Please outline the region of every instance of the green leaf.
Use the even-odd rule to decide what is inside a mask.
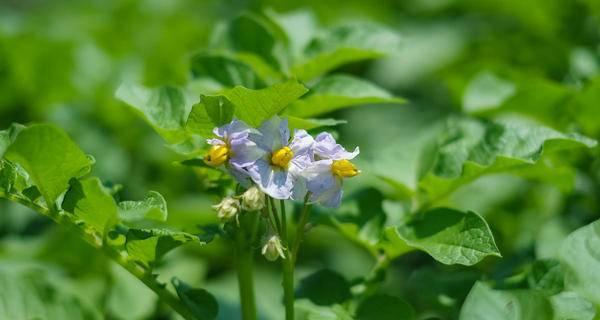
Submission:
[[[260,88],[265,86],[264,82],[253,70],[249,65],[233,57],[230,57],[224,54],[203,52],[194,55],[191,60],[191,69],[193,77],[198,78],[209,77],[217,81],[225,87],[232,87],[239,85],[250,88]]]
[[[285,116],[288,120],[289,126],[292,131],[295,129],[301,129],[310,130],[322,127],[327,127],[336,126],[340,124],[345,124],[348,122],[344,120],[330,119],[318,119],[310,118],[304,119],[292,116]]]
[[[219,127],[231,121],[232,120],[235,107],[225,96],[208,96],[202,95],[200,103],[194,105],[187,121],[186,128],[190,132],[199,134],[204,137],[209,137],[213,135],[212,131],[215,127]]]
[[[398,297],[383,294],[379,294],[370,297],[361,303],[356,312],[357,319],[364,320],[386,320],[405,319],[407,320],[416,319],[415,311],[410,304]]]
[[[102,236],[107,232],[109,227],[115,224],[118,220],[116,202],[108,191],[102,184],[99,178],[95,177],[92,177],[80,180],[75,179],[71,180],[71,186],[63,198],[62,209],[75,215],[75,222],[83,221],[85,228],[91,227]]]
[[[390,52],[396,51],[400,46],[400,38],[396,33],[384,27],[372,24],[356,24],[333,28],[321,36],[312,40],[306,48],[304,52],[305,58],[301,61],[292,67],[292,74],[302,81],[308,81],[325,74],[330,71],[346,64],[380,57]]]
[[[290,80],[261,90],[254,90],[238,86],[222,93],[235,107],[234,115],[239,119],[254,127],[258,127],[266,120],[279,113],[292,102],[300,97],[308,91],[302,84],[294,80]]]
[[[385,233],[391,242],[401,240],[409,246],[425,251],[438,261],[445,264],[460,264],[469,266],[477,263],[487,256],[501,256],[489,227],[483,218],[474,212],[464,212],[447,208],[435,208],[417,216],[407,223]]]
[[[532,290],[495,290],[491,288],[486,284],[482,282],[477,282],[469,294],[462,308],[459,319],[462,320],[480,319],[499,320],[509,319],[520,320],[565,320],[569,319],[588,320],[593,320],[596,312],[593,305],[579,296],[571,292],[565,292],[552,296],[545,295],[542,291]]]
[[[22,130],[6,151],[5,158],[19,165],[30,175],[31,179],[40,191],[49,207],[53,207],[57,198],[68,188],[70,179],[80,177],[89,172],[93,161],[85,155],[82,151],[67,135],[64,131],[52,125],[33,125]]]
[[[230,44],[235,51],[253,53],[257,55],[274,66],[280,65],[275,57],[274,52],[277,42],[276,36],[268,23],[261,17],[251,14],[245,14],[231,21],[228,27],[228,36]]]
[[[565,284],[567,288],[580,294],[591,301],[596,305],[600,305],[600,274],[597,272],[600,267],[600,219],[571,233],[564,242],[560,250],[560,259],[563,264],[565,271]]]
[[[326,306],[319,306],[314,304],[308,300],[298,300],[295,304],[295,308],[299,311],[297,319],[312,320],[353,320],[355,319],[350,312],[340,305]]]
[[[201,243],[196,235],[179,231],[173,231],[166,229],[155,229],[129,229],[126,233],[126,241],[125,246],[130,258],[147,268],[151,268],[167,253],[171,250],[179,246],[189,242],[196,242]]]
[[[463,110],[469,113],[498,108],[509,98],[516,92],[515,85],[509,81],[498,77],[490,72],[481,72],[472,79],[465,90],[463,97]]]
[[[304,98],[295,102],[285,110],[285,114],[293,115],[299,117],[312,117],[320,115],[344,108],[361,105],[370,104],[381,104],[404,103],[404,99],[393,97],[390,93],[370,82],[348,75],[333,75],[322,78],[316,85],[312,87],[310,93]]]
[[[214,296],[204,289],[192,288],[177,278],[173,278],[172,283],[175,288],[180,299],[190,310],[198,320],[211,320],[216,318],[218,314],[218,303]]]
[[[518,320],[552,320],[553,314],[551,303],[542,293],[531,290],[523,290],[505,291],[493,290],[487,285],[481,282],[477,282],[469,294],[461,310],[460,316],[459,320],[478,320],[482,319],[497,320],[511,319]]]
[[[302,279],[300,282],[296,292],[296,296],[298,299],[307,298],[316,305],[325,306],[342,303],[351,297],[350,289],[350,285],[344,277],[336,272],[328,269],[322,269]]]
[[[153,191],[149,191],[143,200],[139,201],[123,201],[118,204],[118,213],[120,218],[124,221],[128,222],[144,220],[166,221],[168,214],[166,201],[160,193]]]
[[[194,104],[198,103],[199,97],[184,89],[172,86],[165,86],[151,89],[135,83],[122,83],[116,93],[116,97],[126,103],[131,107],[168,142],[172,144],[182,142],[187,139],[188,135],[185,129],[186,120]]]
[[[72,292],[65,287],[58,285],[60,279],[64,284],[66,280],[56,274],[50,274],[43,269],[35,267],[16,267],[5,263],[0,269],[0,302],[0,319],[29,319],[44,320],[67,319],[80,320],[101,319],[99,311],[87,305]]]
[[[532,167],[545,154],[560,150],[578,147],[592,147],[596,145],[596,141],[574,133],[565,134],[542,126],[515,120],[500,122],[484,122],[475,120],[459,119],[450,119],[446,131],[437,146],[437,152],[430,168],[421,180],[419,186],[431,203],[440,200],[460,187],[484,175],[518,170]],[[541,173],[544,174],[551,171],[547,170]],[[524,170],[525,176],[528,171]]]
[[[8,129],[0,131],[0,158],[4,157],[4,153],[9,146],[15,139],[16,137],[19,133],[24,127],[24,126],[17,124],[12,124]]]

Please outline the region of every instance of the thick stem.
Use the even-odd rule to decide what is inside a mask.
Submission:
[[[242,313],[242,320],[256,320],[256,312],[253,277],[253,255],[251,250],[246,247],[242,246],[237,249],[237,267],[239,291]]]
[[[258,226],[256,222],[258,218],[258,213],[246,213],[246,215],[252,215],[249,220],[242,223],[241,227],[237,229],[236,246],[236,258],[239,292],[242,315],[242,320],[255,320],[257,316],[255,301],[253,271],[254,259],[252,246],[254,238],[256,234],[255,230]]]

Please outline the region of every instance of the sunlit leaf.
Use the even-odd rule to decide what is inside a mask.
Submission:
[[[132,83],[123,83],[118,89],[115,96],[130,106],[169,143],[178,143],[184,141],[187,137],[187,133],[185,130],[185,124],[188,116],[194,104],[198,103],[200,97],[184,89],[172,86],[165,86],[157,88],[148,88],[138,84]]]
[[[412,220],[405,224],[386,232],[389,241],[402,243],[395,238],[400,239],[409,246],[425,251],[438,261],[445,264],[452,264],[473,265],[488,256],[501,256],[490,229],[484,219],[474,212],[463,212],[446,208],[436,208],[418,215]]]
[[[108,227],[116,223],[118,219],[117,212],[117,205],[112,196],[97,177],[92,177],[80,180],[75,179],[71,180],[71,185],[63,200],[62,207],[65,211],[72,213],[75,217],[75,221],[81,221],[85,224],[84,228],[90,227],[102,235],[104,235]]]
[[[92,162],[67,135],[64,131],[53,125],[33,125],[21,131],[6,151],[5,158],[19,165],[25,169],[45,199],[48,206],[53,207],[55,200],[68,188],[70,179],[80,177],[89,172]]]
[[[331,112],[340,109],[355,106],[369,104],[382,104],[401,103],[405,102],[403,99],[394,97],[392,94],[370,82],[348,75],[332,75],[319,80],[316,85],[312,86],[309,94],[302,99],[295,102],[285,110],[286,114],[293,115],[299,117],[312,117]]]

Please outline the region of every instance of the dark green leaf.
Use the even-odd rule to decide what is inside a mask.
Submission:
[[[306,298],[317,305],[325,306],[342,303],[351,297],[350,289],[350,285],[346,279],[336,272],[328,269],[322,269],[308,276],[301,280],[297,289],[296,294],[296,298]]]
[[[5,157],[25,169],[43,196],[48,206],[53,207],[55,200],[68,188],[70,179],[80,177],[89,172],[93,161],[83,153],[79,148],[67,135],[63,130],[51,125],[33,125],[21,131],[6,152]]]
[[[247,52],[255,54],[271,64],[278,66],[279,64],[275,57],[274,52],[277,42],[277,40],[267,21],[258,16],[250,14],[245,14],[230,22],[228,30],[229,41],[234,50],[240,52]]]
[[[216,318],[219,310],[217,302],[214,296],[204,289],[190,287],[182,281],[176,278],[172,278],[172,283],[176,290],[179,297],[182,301],[190,310],[198,320],[211,320]]]
[[[402,319],[411,320],[416,318],[415,312],[410,304],[398,297],[383,294],[370,297],[361,303],[357,310],[356,315],[356,320],[393,320]]]

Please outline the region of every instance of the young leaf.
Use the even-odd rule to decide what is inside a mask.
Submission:
[[[194,104],[198,103],[199,97],[184,89],[171,86],[165,86],[152,89],[133,83],[123,83],[118,89],[116,93],[116,97],[126,103],[131,107],[168,142],[172,144],[183,142],[187,137],[187,133],[185,130],[185,124],[188,116]]]
[[[415,312],[411,305],[402,299],[397,297],[383,294],[379,295],[375,295],[370,297],[361,303],[356,312],[357,319],[364,320],[389,320],[402,319],[411,320],[416,319]]]
[[[400,44],[400,38],[396,33],[384,27],[372,24],[357,24],[353,25],[341,26],[328,31],[325,35],[314,39],[309,44],[305,50],[306,58],[302,61],[292,67],[292,74],[302,81],[308,81],[318,77],[345,64],[380,57],[389,52],[392,52],[398,49]]]
[[[430,201],[440,200],[461,186],[474,180],[483,175],[514,170],[533,165],[541,158],[542,154],[564,149],[579,147],[592,147],[596,145],[596,141],[577,134],[564,134],[549,128],[516,121],[508,121],[495,123],[461,119],[450,121],[444,137],[437,147],[437,153],[428,173],[421,179],[419,186],[425,193]]]
[[[70,179],[80,177],[89,172],[93,161],[83,153],[81,149],[71,140],[63,130],[51,125],[33,125],[21,131],[5,153],[5,158],[21,166],[29,175],[43,196],[48,206],[52,207],[57,198],[68,188]]]
[[[74,179],[71,180],[71,186],[65,195],[62,205],[64,210],[75,215],[76,219],[85,222],[84,227],[91,227],[101,235],[104,235],[108,228],[118,221],[116,202],[97,177],[90,177],[82,180]]]
[[[404,99],[393,97],[390,93],[370,82],[348,75],[333,75],[322,78],[316,85],[312,87],[310,93],[303,99],[296,101],[285,110],[285,114],[293,115],[299,117],[312,117],[320,115],[344,108],[361,105],[370,104],[379,104],[404,103]]]
[[[301,280],[296,292],[296,296],[298,299],[307,298],[316,305],[325,306],[336,304],[340,304],[347,300],[351,297],[350,289],[350,285],[344,277],[336,272],[328,269],[322,269],[308,276]]]
[[[191,60],[191,67],[192,75],[196,78],[209,77],[217,81],[225,87],[233,87],[237,85],[241,85],[245,87],[255,89],[264,87],[265,83],[252,69],[249,65],[239,60],[224,54],[203,52],[194,55]]]
[[[179,297],[182,301],[191,311],[198,320],[211,320],[216,318],[218,314],[218,303],[214,296],[204,289],[194,288],[190,287],[182,281],[176,278],[172,278],[172,283],[176,290]]]
[[[294,80],[290,80],[261,90],[253,90],[239,86],[221,93],[235,106],[234,114],[239,119],[254,127],[258,127],[266,120],[279,113],[292,102],[300,97],[308,91],[302,84]]]
[[[600,220],[599,220],[577,230],[570,234],[564,242],[560,250],[560,259],[563,264],[565,271],[565,283],[566,287],[580,294],[596,304],[600,304],[600,275],[597,271],[600,266]]]
[[[409,222],[396,228],[386,230],[386,235],[392,242],[401,240],[409,246],[425,251],[438,261],[445,264],[460,264],[469,266],[477,263],[487,256],[500,256],[490,229],[484,219],[474,212],[463,212],[447,208],[435,208],[419,215]]]
[[[123,221],[130,222],[145,220],[166,221],[168,215],[167,210],[167,203],[163,196],[159,193],[154,191],[149,191],[143,200],[139,201],[123,201],[118,204],[118,210],[119,216]]]
[[[25,127],[19,124],[12,124],[8,129],[0,131],[0,158],[2,158],[4,154],[4,153],[8,147],[15,139],[18,134],[18,133]]]

